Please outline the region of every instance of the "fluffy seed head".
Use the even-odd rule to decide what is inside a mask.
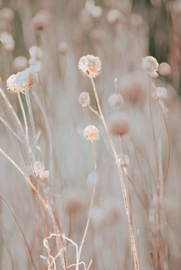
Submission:
[[[48,12],[44,10],[41,10],[37,13],[36,14],[32,21],[33,25],[35,30],[42,30],[46,28],[50,23],[50,17],[51,17],[49,13],[50,12]]]
[[[101,63],[98,57],[96,57],[92,55],[89,55],[81,57],[78,64],[78,68],[82,71],[82,73],[87,75],[89,77],[94,77],[98,76],[98,72],[101,70]]]
[[[160,64],[158,68],[158,72],[163,76],[167,76],[171,74],[171,68],[169,64],[164,62]]]
[[[13,51],[15,44],[15,43],[11,34],[5,31],[3,32],[2,32],[0,36],[0,40],[2,41],[3,47],[6,51],[10,52]]]
[[[88,140],[92,140],[90,141],[97,140],[99,137],[99,133],[98,129],[94,126],[88,125],[90,126],[87,126],[84,130],[84,137]]]
[[[41,48],[37,46],[34,46],[30,48],[29,51],[31,58],[32,59],[36,60],[36,61],[40,60],[43,56],[43,53]]]
[[[114,24],[120,21],[124,21],[125,19],[124,15],[118,10],[116,9],[111,9],[107,14],[107,18],[108,22]]]
[[[111,115],[108,120],[108,125],[111,133],[116,136],[121,136],[125,135],[129,132],[130,128],[130,119],[128,114],[124,112],[119,112]]]
[[[124,104],[123,98],[120,94],[116,94],[116,93],[112,95],[108,98],[108,102],[111,107],[116,107],[122,104],[123,102]]]
[[[156,88],[155,88],[152,94],[152,96],[154,99],[158,99],[161,98],[166,99],[167,97],[167,90],[163,87],[158,87]]]
[[[89,93],[85,92],[82,92],[79,97],[79,103],[84,107],[89,105],[90,103],[90,98]]]
[[[142,69],[146,72],[147,72],[148,75],[154,78],[155,78],[159,75],[155,72],[158,70],[158,64],[157,60],[153,57],[152,56],[148,56],[142,59]]]
[[[94,19],[99,19],[101,17],[102,13],[102,8],[98,6],[96,6],[92,7],[92,9],[90,11],[90,13]]]
[[[18,56],[20,57],[16,57],[13,61],[13,62],[12,66],[14,71],[16,72],[20,72],[26,69],[27,65],[27,63],[28,63],[26,58],[23,56]]]
[[[9,77],[7,81],[7,89],[15,93],[19,91],[19,92],[23,92],[25,91],[25,87],[28,87],[28,89],[31,89],[33,86],[38,80],[37,73],[36,73],[30,68],[27,69],[21,72],[18,72],[16,75],[14,74]]]

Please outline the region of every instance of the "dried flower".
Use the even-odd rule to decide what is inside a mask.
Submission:
[[[129,132],[130,128],[130,119],[128,114],[124,112],[119,112],[111,115],[108,120],[108,126],[110,130],[110,131],[113,135],[120,136],[126,135]]]
[[[155,78],[159,75],[155,72],[158,70],[158,65],[157,61],[154,57],[150,56],[148,56],[142,59],[142,68],[147,74],[148,75],[151,77]]]
[[[18,72],[20,72],[26,69],[27,65],[27,63],[28,63],[26,58],[23,56],[18,56],[20,57],[16,57],[13,61],[13,65],[12,63],[13,70],[17,73]]]
[[[9,52],[13,51],[15,44],[15,43],[11,34],[5,31],[1,33],[0,38],[2,42],[4,49]]]
[[[108,22],[114,24],[120,21],[123,22],[125,21],[125,17],[119,10],[115,9],[111,9],[107,14],[107,18]]]
[[[34,46],[30,48],[29,51],[31,58],[32,59],[36,60],[36,61],[40,60],[43,56],[43,53],[41,48],[37,46]]]
[[[93,6],[91,10],[90,9],[90,13],[94,19],[99,19],[101,17],[102,13],[102,8],[98,6]]]
[[[60,54],[66,54],[68,51],[68,44],[65,42],[60,42],[58,46],[58,50]]]
[[[33,164],[33,168],[35,177],[39,177],[43,180],[49,178],[49,171],[45,171],[45,167],[43,163],[39,161],[37,161]]]
[[[98,76],[98,73],[101,69],[101,63],[98,57],[96,57],[92,55],[89,55],[81,57],[80,61],[79,59],[78,68],[83,72],[81,73],[85,74],[90,77],[94,77]]]
[[[83,133],[85,138],[88,140],[92,140],[91,141],[99,139],[99,133],[98,129],[94,126],[88,125],[90,126],[88,126],[84,129],[84,133]]]
[[[129,157],[127,155],[123,154],[119,154],[118,157],[119,163],[120,161],[120,166],[123,167],[127,167],[129,163]]]
[[[30,90],[32,87],[37,81],[38,80],[37,75],[34,71],[30,68],[16,74],[16,75],[14,74],[9,77],[7,81],[7,89],[15,93],[18,92],[23,92],[25,91],[25,87],[28,87]]]
[[[108,98],[108,102],[111,107],[116,107],[122,104],[123,102],[124,104],[123,98],[120,94],[116,94],[116,93],[112,95]]]
[[[42,30],[46,28],[50,23],[50,17],[51,17],[49,13],[50,12],[48,12],[44,10],[41,10],[37,13],[36,14],[32,21],[33,23],[34,29],[37,30]]]
[[[155,88],[154,86],[154,92],[153,90],[152,96],[154,99],[158,99],[163,98],[163,99],[167,98],[167,90],[163,87],[157,87]]]
[[[84,107],[89,105],[90,103],[90,98],[89,93],[85,92],[82,92],[79,97],[79,103]]]
[[[167,76],[171,74],[171,68],[169,64],[164,62],[160,64],[158,68],[158,72],[163,76]]]

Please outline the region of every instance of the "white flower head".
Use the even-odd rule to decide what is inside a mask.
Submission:
[[[146,72],[148,76],[155,78],[159,76],[158,75],[156,71],[158,70],[158,64],[157,60],[153,57],[152,56],[148,56],[142,59],[142,69]]]
[[[78,64],[78,68],[82,71],[83,74],[85,74],[90,77],[94,77],[98,76],[98,74],[101,69],[101,63],[98,57],[96,57],[92,55],[89,55],[81,57]]]

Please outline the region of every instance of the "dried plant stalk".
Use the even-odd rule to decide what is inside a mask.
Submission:
[[[112,150],[115,157],[116,162],[118,169],[121,185],[123,195],[124,203],[128,221],[128,224],[130,236],[134,259],[135,267],[136,270],[139,270],[138,258],[137,253],[136,247],[133,230],[132,224],[130,219],[130,215],[128,206],[128,202],[126,194],[126,190],[125,187],[121,170],[118,158],[117,153],[115,149],[114,145],[108,130],[101,108],[97,92],[94,81],[93,77],[91,77],[91,80],[95,96],[97,103],[98,108],[101,119],[107,134]]]

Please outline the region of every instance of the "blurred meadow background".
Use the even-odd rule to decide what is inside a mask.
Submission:
[[[181,185],[180,181],[181,169],[181,106],[180,102],[181,88],[181,1],[143,0],[84,0],[0,0],[0,75],[1,79],[0,106],[0,178],[0,270],[37,269],[77,269],[107,270],[114,269],[135,270],[134,261],[122,191],[117,167],[104,126],[95,112],[99,113],[90,78],[78,70],[78,62],[82,56],[93,55],[99,58],[101,65],[99,76],[94,80],[105,120],[108,125],[119,159],[127,196],[130,218],[134,233],[140,270],[181,270]],[[20,77],[16,84],[10,76],[31,68],[34,70],[28,87],[29,105],[26,90],[21,88],[23,84]],[[159,76],[155,79],[145,71],[142,60],[148,56],[152,56],[151,61],[157,60],[159,66],[154,70]],[[89,125],[95,126],[99,132],[99,140],[91,141],[85,139],[84,130]],[[26,117],[31,150],[26,146],[24,122],[22,106]],[[90,99],[90,104],[86,104],[78,97],[85,91]],[[83,243],[78,261],[76,247],[71,241],[79,246]],[[125,134],[117,136],[117,129],[125,129]],[[82,240],[87,223],[89,224],[84,243]],[[122,118],[114,119],[115,114],[121,114]],[[40,201],[37,195],[42,197],[44,202]],[[85,263],[76,266],[77,261]],[[7,79],[11,78],[7,88]],[[49,239],[52,233],[56,234]],[[5,154],[12,160],[8,160]],[[21,171],[16,168],[15,163]]]

